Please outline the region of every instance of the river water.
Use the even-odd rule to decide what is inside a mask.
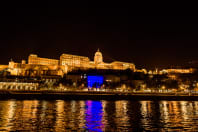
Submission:
[[[59,132],[66,131],[77,131],[81,132],[88,131],[94,131],[98,132],[107,131],[111,132],[140,131],[198,131],[198,101],[131,101],[125,100],[109,101],[103,100],[99,101],[87,100],[70,100],[72,101],[64,100],[0,100],[0,131],[41,131],[45,132],[55,131]]]

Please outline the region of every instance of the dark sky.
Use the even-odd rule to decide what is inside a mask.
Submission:
[[[191,61],[198,61],[198,31],[197,16],[151,16],[139,16],[131,13],[128,8],[69,8],[65,7],[61,8],[50,5],[43,7],[26,7],[15,5],[1,9],[0,24],[0,43],[1,47],[0,56],[0,64],[7,64],[11,58],[15,61],[21,61],[21,59],[26,59],[30,53],[38,54],[41,57],[56,58],[57,60],[62,53],[66,53],[87,56],[92,60],[95,52],[100,47],[106,62],[110,62],[116,60],[131,62],[134,62],[138,68],[153,68],[157,67],[164,68],[171,66],[186,66]]]

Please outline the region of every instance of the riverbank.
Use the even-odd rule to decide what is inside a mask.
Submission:
[[[112,92],[92,91],[68,91],[52,90],[54,91],[48,90],[41,90],[29,91],[9,90],[0,90],[0,99],[42,99],[47,100],[54,99],[73,100],[73,99],[78,100],[197,100],[198,102],[198,94],[182,93],[156,93],[128,92]]]

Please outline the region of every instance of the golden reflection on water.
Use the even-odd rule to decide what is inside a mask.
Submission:
[[[124,100],[112,101],[104,101],[106,100],[99,101],[85,100],[87,101],[79,100],[66,101],[62,100],[53,100],[49,101],[45,100],[5,100],[0,102],[0,131],[18,131],[22,130],[29,131],[55,131],[59,132],[66,131],[96,131],[100,132],[105,131],[198,131],[198,101],[128,101]]]
[[[0,122],[0,132],[1,130],[3,131],[7,129],[9,131],[11,131],[12,127],[12,125],[10,123],[14,116],[16,104],[15,105],[15,101],[9,101],[11,102],[6,101],[6,102],[1,104],[0,111],[2,111],[3,114],[0,114],[1,117]]]
[[[153,126],[154,122],[153,123],[152,117],[155,116],[154,109],[155,106],[152,101],[141,101],[139,102],[141,105],[140,109],[141,115],[141,122],[143,129],[148,130],[155,130],[155,126]]]
[[[128,112],[128,107],[127,109],[128,101],[123,101],[123,100],[121,101],[116,101],[115,104],[116,113],[115,118],[116,118],[115,122],[116,120],[117,129],[120,131],[125,131],[128,127],[129,125],[130,127],[129,120],[129,116],[127,112]]]
[[[77,130],[77,128],[83,128],[84,124],[85,125],[84,117],[85,109],[84,111],[85,105],[84,101],[76,101],[66,102],[62,100],[58,100],[57,102],[56,100],[56,116],[55,131],[63,131],[68,128],[74,128],[72,129]]]
[[[58,100],[56,104],[56,113],[57,111],[56,116],[55,130],[57,131],[61,131],[61,128],[64,128],[65,124],[64,125],[65,120],[66,119],[61,116],[64,114],[64,101]]]

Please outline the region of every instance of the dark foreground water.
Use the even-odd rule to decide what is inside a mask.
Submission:
[[[45,131],[43,132],[55,131],[59,132],[66,131],[77,131],[81,132],[86,131],[113,131],[111,132],[140,131],[198,131],[198,101],[124,101],[98,101],[84,100],[80,101],[76,100],[71,101],[57,100],[52,101],[38,100],[4,100],[0,102],[0,131],[18,131],[22,130],[29,131]]]

